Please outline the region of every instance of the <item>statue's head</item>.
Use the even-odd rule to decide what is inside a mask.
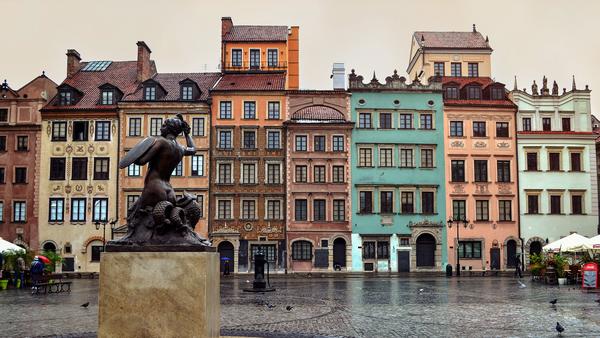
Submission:
[[[183,132],[184,128],[184,123],[181,119],[177,118],[169,118],[164,121],[164,122],[161,128],[161,136],[165,137],[169,134],[176,136]]]

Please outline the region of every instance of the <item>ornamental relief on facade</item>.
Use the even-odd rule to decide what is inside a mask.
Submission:
[[[475,194],[489,194],[489,184],[485,183],[479,183],[475,184]]]
[[[465,193],[465,189],[464,184],[454,184],[453,187],[453,193],[458,194],[460,194]]]
[[[72,191],[72,186],[70,185],[66,185],[65,188],[65,192],[66,194],[70,194]]]
[[[501,183],[503,184],[498,184],[498,192],[501,194],[511,194],[512,192],[512,185],[507,183]]]
[[[53,186],[52,184],[50,191],[55,194],[57,193],[61,193],[63,190],[63,186],[59,184],[54,184]]]
[[[266,226],[261,228],[260,231],[260,232],[264,234],[279,233],[281,232],[278,226],[272,226],[269,224]]]
[[[464,148],[465,145],[463,141],[461,140],[455,140],[450,143],[450,146],[453,148]]]
[[[64,145],[60,144],[56,144],[52,146],[51,150],[53,155],[57,155],[64,156],[66,151]]]
[[[484,141],[478,140],[480,141],[475,141],[473,144],[473,148],[479,149],[483,149],[488,147],[488,145],[486,141]]]
[[[496,144],[496,146],[498,149],[507,150],[511,148],[510,142],[506,141],[497,141]]]

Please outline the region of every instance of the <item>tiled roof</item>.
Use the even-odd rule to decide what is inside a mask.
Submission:
[[[301,109],[293,113],[291,117],[292,121],[315,121],[338,122],[346,122],[344,115],[339,111],[333,108],[321,105],[313,105]]]
[[[516,105],[512,101],[508,100],[483,100],[461,99],[457,100],[451,99],[444,99],[444,105],[449,106],[479,106],[502,107],[516,108]]]
[[[592,135],[596,134],[593,132],[573,131],[518,131],[518,134],[527,134],[532,135],[539,134],[560,135]]]
[[[230,42],[241,42],[264,41],[287,41],[288,31],[288,26],[268,26],[246,25],[234,25],[231,29],[222,39],[223,41]]]
[[[116,109],[116,105],[99,105],[100,93],[99,86],[108,83],[116,87],[125,94],[132,92],[136,89],[137,71],[137,61],[117,61],[111,63],[106,70],[90,72],[80,70],[71,77],[63,81],[62,85],[68,85],[80,91],[83,95],[79,101],[72,105],[58,105],[58,97],[56,97],[43,109],[77,110],[86,109],[94,109],[107,110]],[[84,68],[87,62],[83,62],[81,68]]]
[[[209,91],[216,82],[217,82],[221,75],[220,73],[158,73],[153,76],[152,79],[157,82],[167,91],[167,94],[156,101],[180,101],[180,81],[187,79],[194,81],[198,86],[201,92],[201,94],[198,100],[203,101],[207,100],[209,96]],[[139,101],[143,100],[143,88],[139,85],[136,91],[124,97],[124,101]]]
[[[455,49],[491,49],[488,43],[480,32],[436,32],[416,31],[414,33],[414,37],[421,47],[426,48]]]
[[[494,80],[488,77],[442,77],[442,84],[445,85],[452,83],[458,84],[461,89],[465,86],[472,83],[477,83],[481,85],[483,89],[490,85],[499,82],[494,82]]]
[[[285,74],[280,73],[278,74],[224,74],[212,90],[215,91],[260,91],[280,91],[285,89]]]

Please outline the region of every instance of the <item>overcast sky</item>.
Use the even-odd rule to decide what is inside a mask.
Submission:
[[[302,88],[331,89],[330,76],[332,62],[344,62],[348,73],[352,67],[369,79],[374,70],[381,81],[395,69],[404,75],[408,61],[411,33],[416,30],[455,31],[469,31],[475,22],[479,31],[488,36],[493,49],[492,62],[493,77],[513,89],[513,76],[517,75],[519,88],[529,88],[534,78],[540,85],[543,74],[548,77],[550,86],[555,79],[561,89],[571,87],[571,76],[575,75],[579,89],[589,84],[592,91],[592,111],[599,116],[600,102],[600,1],[571,0],[567,1],[511,1],[449,1],[305,0],[290,2],[283,0],[215,0],[210,2],[195,0],[95,0],[0,0],[3,32],[0,53],[0,80],[7,79],[12,88],[18,88],[45,70],[47,75],[58,83],[64,79],[66,71],[66,49],[73,48],[81,53],[83,60],[134,60],[136,56],[136,41],[143,40],[149,45],[160,72],[183,72],[214,71],[219,63],[220,21],[221,16],[231,16],[235,24],[300,25],[300,79]]]

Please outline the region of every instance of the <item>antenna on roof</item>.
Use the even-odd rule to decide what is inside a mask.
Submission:
[[[486,36],[486,41],[485,39],[486,43],[489,43],[489,39],[487,35]]]
[[[425,41],[424,36],[422,33],[421,38],[421,42],[424,42]]]
[[[476,33],[477,32],[476,27],[475,23],[474,25],[473,23],[473,32]]]

